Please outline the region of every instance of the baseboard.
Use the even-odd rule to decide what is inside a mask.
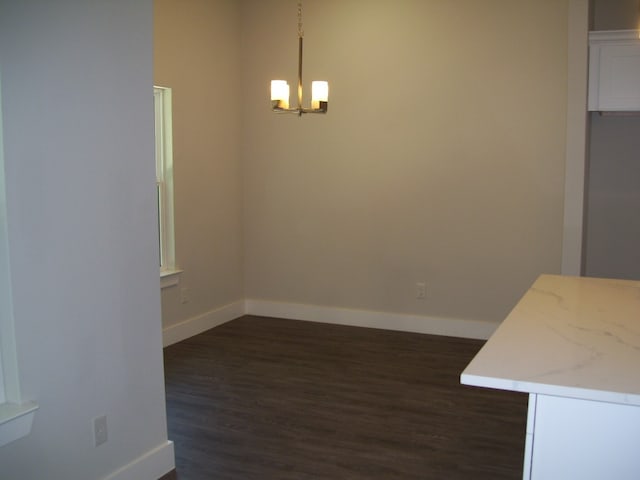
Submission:
[[[344,325],[392,330],[475,339],[488,339],[498,327],[498,323],[483,321],[449,318],[445,318],[384,312],[362,310],[287,303],[247,299],[245,303],[245,313],[253,315],[302,320]]]
[[[167,346],[179,342],[246,314],[364,327],[476,339],[488,339],[500,324],[494,322],[382,312],[271,301],[247,299],[230,304],[163,329],[163,345]]]
[[[239,301],[220,308],[192,318],[174,325],[169,326],[163,329],[163,346],[168,346],[186,339],[241,316],[245,314],[245,302]]]
[[[172,441],[167,442],[149,451],[105,478],[104,480],[156,480],[175,469],[175,465],[174,446]]]

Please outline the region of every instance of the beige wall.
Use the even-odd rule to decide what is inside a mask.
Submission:
[[[240,123],[239,19],[237,2],[230,0],[155,0],[154,7],[154,83],[173,88],[173,117],[176,248],[177,265],[184,270],[180,286],[163,289],[162,296],[163,324],[165,328],[242,299],[242,241],[239,145]],[[182,304],[180,298],[180,288],[188,288],[189,303]]]
[[[268,80],[283,77],[294,83],[296,72],[296,10],[294,1],[245,0],[242,4],[243,121],[245,290],[246,298],[455,318],[500,321],[539,273],[560,271],[567,92],[567,1],[462,0],[455,2],[433,1],[396,1],[318,0],[305,2],[305,87],[313,78],[330,80],[330,105],[327,117],[277,116],[268,111]],[[427,300],[415,300],[415,282],[427,281]]]

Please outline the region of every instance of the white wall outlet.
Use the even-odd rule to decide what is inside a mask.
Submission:
[[[418,299],[422,300],[426,298],[426,282],[422,281],[418,281],[420,282],[416,282],[416,299]]]
[[[108,440],[107,423],[107,419],[106,415],[102,415],[104,416],[96,417],[93,421],[94,440],[95,448],[104,443]]]
[[[184,287],[180,289],[180,302],[183,304],[185,304],[189,302],[189,289],[185,287]]]

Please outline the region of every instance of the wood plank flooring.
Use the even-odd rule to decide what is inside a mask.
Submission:
[[[482,345],[482,341],[250,316],[246,316],[164,349],[169,438],[175,442],[177,479],[182,480],[316,480],[521,479],[527,404],[527,395],[461,386],[458,376]]]

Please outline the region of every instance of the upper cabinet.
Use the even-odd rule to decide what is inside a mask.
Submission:
[[[629,111],[640,112],[640,40],[637,30],[624,30],[620,31],[595,31],[589,33],[589,86],[588,111]]]

